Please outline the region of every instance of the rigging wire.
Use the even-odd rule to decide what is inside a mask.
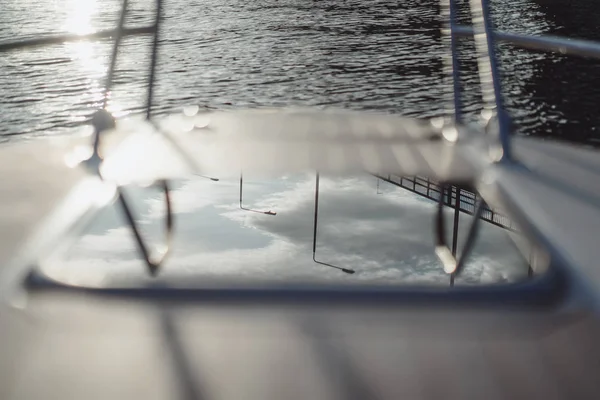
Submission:
[[[461,98],[460,73],[457,46],[458,39],[455,34],[456,22],[456,4],[454,0],[441,0],[441,16],[444,23],[442,29],[442,40],[443,44],[450,52],[445,52],[444,63],[444,79],[446,82],[445,88],[450,88],[453,90],[447,90],[448,94],[448,100],[446,108],[447,118],[451,119],[454,124],[460,124],[462,121],[462,114],[463,110]]]
[[[156,76],[156,67],[158,56],[158,51],[160,36],[160,29],[162,21],[163,7],[163,0],[156,0],[156,11],[154,24],[156,28],[152,45],[150,68],[148,80],[148,89],[146,103],[146,119],[150,120],[151,116]]]
[[[121,8],[120,16],[114,39],[108,72],[106,79],[105,87],[103,104],[103,108],[106,109],[111,89],[117,62],[118,54],[121,42],[123,35],[123,31],[125,23],[127,13],[128,5],[128,0],[123,0]]]
[[[488,0],[470,0],[469,3],[474,33],[474,38],[476,50],[478,54],[478,70],[480,78],[480,84],[485,113],[484,118],[489,122],[496,120],[497,128],[497,132],[496,136],[500,146],[500,152],[495,158],[496,161],[511,159],[510,136],[510,120],[508,115],[505,110],[501,91],[500,80],[497,64],[497,58],[495,50],[494,35]]]

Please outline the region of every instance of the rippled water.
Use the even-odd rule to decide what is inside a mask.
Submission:
[[[444,104],[441,71],[442,49],[439,38],[438,0],[344,0],[307,1],[303,0],[208,0],[204,1],[172,0],[166,2],[157,87],[157,112],[175,111],[190,103],[212,108],[283,105],[341,106],[359,109],[385,109],[412,116],[430,116],[439,114]],[[53,134],[78,125],[101,104],[110,40],[63,44],[3,54],[0,62],[0,136]],[[559,56],[534,54],[502,45],[500,51],[507,103],[522,133],[569,137],[570,106],[564,106],[564,89],[558,97],[545,88],[556,83],[546,77],[549,65],[560,65],[562,60]],[[120,1],[96,0],[41,0],[29,3],[18,0],[3,0],[0,16],[0,41],[31,37],[44,33],[86,33],[112,27],[118,16]],[[125,38],[119,57],[119,62],[109,105],[118,117],[143,110],[150,36]],[[498,29],[531,33],[553,32],[562,27],[544,8],[531,0],[516,0],[509,3],[493,2]],[[152,23],[154,0],[132,0],[127,25],[136,26]],[[479,103],[475,65],[471,59],[466,65],[465,83],[467,112],[478,111]],[[469,59],[472,49],[468,43],[464,46],[463,59]],[[593,142],[595,135],[591,134],[574,140]],[[584,127],[591,133],[596,121],[592,119]]]

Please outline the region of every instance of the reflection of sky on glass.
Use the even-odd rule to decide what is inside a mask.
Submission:
[[[389,184],[381,184],[382,195],[376,194],[376,179],[367,176],[348,179],[321,177],[317,259],[334,265],[355,269],[357,273],[351,276],[312,262],[312,247],[314,192],[314,175],[267,182],[245,177],[244,192],[244,205],[256,209],[277,211],[276,217],[239,210],[239,182],[235,180],[212,181],[201,178],[178,182],[174,186],[173,198],[176,215],[176,230],[174,251],[164,267],[162,279],[198,278],[193,282],[234,281],[322,282],[391,284],[398,283],[449,283],[433,251],[433,217],[435,204]],[[121,280],[146,280],[143,265],[139,260],[129,230],[121,225],[120,215],[113,209],[107,211],[61,262],[49,266],[47,270],[50,274],[75,283],[100,284]],[[472,258],[460,281],[466,284],[518,281],[526,275],[526,264],[512,245],[504,230],[484,223]],[[153,192],[151,197],[142,197],[143,192],[139,190],[132,197],[137,205],[140,220],[153,239],[159,237],[155,229],[163,215],[164,207],[160,196]],[[461,214],[460,236],[464,238],[470,217]]]

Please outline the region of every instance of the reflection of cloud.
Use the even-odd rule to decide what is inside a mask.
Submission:
[[[447,284],[448,280],[433,252],[433,216],[435,205],[406,191],[387,185],[383,187],[384,195],[375,194],[375,178],[337,179],[322,177],[320,191],[318,259],[335,265],[355,269],[357,274],[349,276],[312,262],[312,243],[314,200],[314,176],[287,179],[272,183],[248,182],[244,189],[245,201],[250,207],[272,209],[278,213],[275,218],[238,209],[239,187],[236,181],[213,182],[199,179],[185,182],[177,188],[173,197],[178,219],[174,254],[165,267],[165,280],[176,276],[197,277],[203,281],[222,280],[315,281],[396,283],[401,282],[433,282]],[[511,245],[503,230],[483,223],[473,256],[459,281],[466,283],[513,281],[523,276],[526,270],[522,260]],[[104,235],[85,236],[62,266],[71,273],[80,265],[88,265],[88,259],[105,260],[104,270],[112,277],[142,276],[142,264],[137,260],[130,233],[121,228],[108,230]],[[162,200],[148,200],[150,212],[143,215],[147,223],[154,224],[164,215],[158,205]],[[460,238],[464,238],[471,217],[461,215]]]
[[[190,180],[183,183],[181,187],[173,191],[171,196],[174,209],[180,214],[192,213],[202,208],[215,204],[215,200],[223,198],[230,198],[232,193],[237,193],[238,187],[236,183],[224,181],[222,182],[213,182],[207,179],[199,177],[199,178]],[[160,196],[154,196],[146,202],[150,209],[146,218],[152,219],[161,218],[164,216],[164,198]]]
[[[121,227],[109,230],[103,235],[86,235],[79,241],[78,246],[81,251],[91,256],[104,256],[108,250],[115,258],[119,258],[119,255],[131,253],[134,249],[133,242],[129,240],[131,237],[131,233],[128,227]]]
[[[403,270],[402,279],[448,279],[441,271],[439,263],[433,252],[433,217],[435,205],[402,190],[394,189],[381,196],[376,195],[372,186],[372,179],[331,180],[322,178],[320,188],[319,229],[318,251],[320,260],[335,260],[338,265],[369,271],[366,276],[377,270]],[[299,183],[291,190],[265,197],[266,203],[274,203],[283,205],[278,208],[281,218],[266,219],[255,216],[246,217],[246,221],[259,229],[305,247],[312,246],[312,234],[314,206],[314,179]],[[524,273],[523,260],[513,251],[506,251],[512,247],[502,229],[483,223],[473,259],[468,265],[461,280],[469,282],[482,280],[487,282],[512,280]],[[464,238],[472,218],[462,214],[458,238]],[[451,215],[446,215],[451,226]],[[507,269],[506,263],[514,267]]]

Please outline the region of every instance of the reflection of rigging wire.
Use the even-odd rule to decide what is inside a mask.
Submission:
[[[218,182],[219,180],[219,178],[216,178],[204,175],[199,174],[195,173],[197,174],[194,174],[194,176],[197,176],[208,179],[212,181]]]
[[[247,211],[273,216],[277,215],[277,213],[270,210],[268,211],[263,211],[247,208],[243,206],[243,174],[240,174],[240,182],[239,199],[239,203],[240,209]]]
[[[436,254],[442,263],[446,273],[451,274],[451,286],[454,282],[454,277],[459,275],[463,268],[467,259],[473,248],[478,232],[482,212],[485,206],[483,199],[481,199],[476,203],[471,224],[468,231],[466,240],[460,257],[456,257],[457,222],[456,218],[454,224],[453,241],[452,250],[450,250],[445,237],[445,221],[443,212],[444,194],[447,189],[448,193],[448,204],[451,205],[451,186],[447,185],[440,185],[440,190],[437,211],[435,221],[436,231],[435,242],[435,250]],[[460,201],[460,190],[458,187],[456,191],[455,204],[455,218],[458,214],[458,209]]]
[[[314,221],[313,238],[313,261],[318,264],[332,268],[340,270],[348,274],[353,274],[356,272],[352,269],[344,268],[340,267],[327,263],[319,261],[316,258],[317,233],[318,221],[319,192],[319,172],[316,173],[315,194]]]
[[[138,247],[138,251],[146,263],[148,271],[151,275],[156,275],[160,267],[170,250],[170,245],[173,234],[173,224],[172,203],[169,188],[165,180],[161,180],[158,184],[163,190],[165,198],[166,209],[165,216],[165,224],[166,246],[162,249],[156,249],[154,254],[151,253],[145,241],[141,235],[140,231],[131,211],[131,208],[128,204],[125,196],[120,187],[118,198],[124,212],[127,221],[131,229]]]

